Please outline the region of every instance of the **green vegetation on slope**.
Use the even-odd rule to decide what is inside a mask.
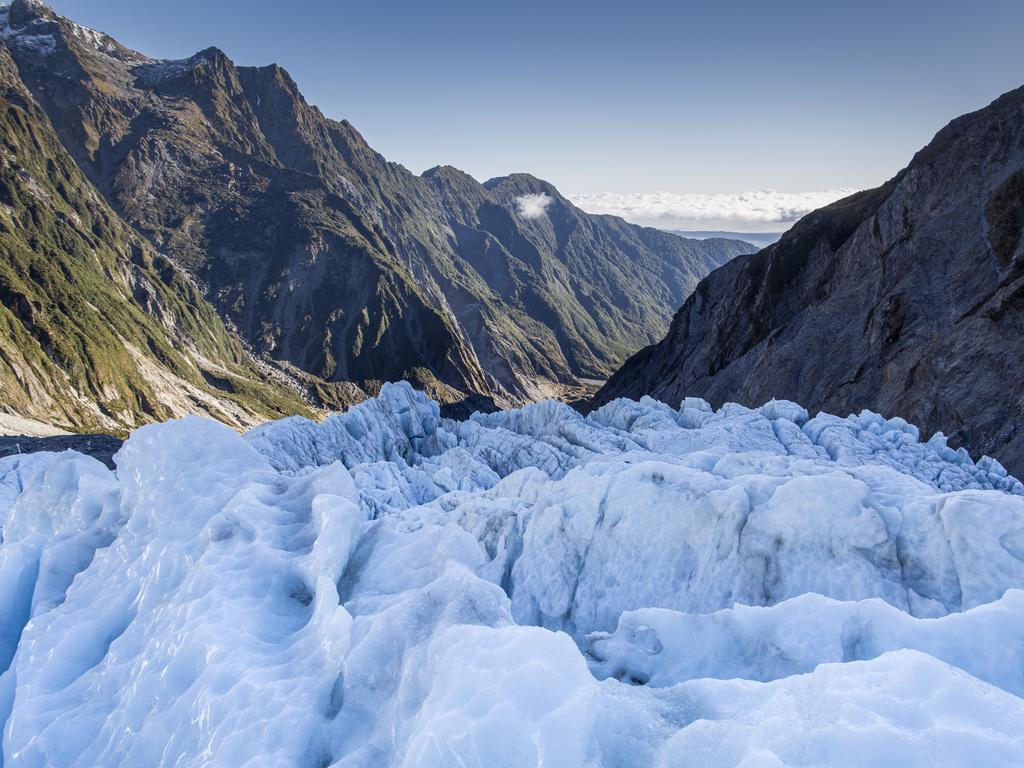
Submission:
[[[280,414],[310,411],[300,398],[283,387],[267,384],[241,345],[229,335],[218,315],[183,274],[159,255],[106,205],[61,146],[46,116],[20,82],[18,72],[6,49],[0,46],[0,327],[0,383],[4,390],[3,407],[16,414],[76,429],[121,431],[144,422],[192,412],[207,413],[228,423],[241,424]]]

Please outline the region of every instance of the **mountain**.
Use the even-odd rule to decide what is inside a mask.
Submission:
[[[23,82],[47,114],[64,148],[110,207],[156,249],[195,281],[223,319],[257,355],[326,383],[320,389],[349,382],[370,393],[387,380],[407,378],[445,402],[477,407],[521,403],[577,387],[582,379],[605,378],[632,352],[662,335],[675,309],[705,274],[751,247],[735,240],[694,241],[578,210],[547,183],[523,174],[481,183],[451,167],[438,167],[418,176],[378,155],[348,122],[331,120],[305,101],[291,77],[280,66],[241,67],[214,47],[180,61],[156,61],[61,17],[33,0],[14,0],[2,33]]]
[[[773,246],[727,264],[704,279],[675,317],[665,339],[633,356],[596,396],[595,404],[646,394],[673,403],[690,394],[715,402],[758,404],[775,397],[796,400],[811,408],[845,413],[865,408],[906,419],[930,432],[940,430],[972,453],[992,453],[1016,473],[1024,471],[1024,364],[1019,353],[1024,328],[1024,92],[1024,87],[1004,95],[987,107],[952,121],[896,177],[878,189],[856,194],[804,217]]]
[[[45,114],[22,83],[6,46],[0,46],[0,327],[0,383],[3,412],[82,430],[125,430],[140,423],[199,412],[241,427],[278,415],[312,411],[290,388],[277,384],[230,333],[190,279],[123,222],[99,196],[64,149]]]
[[[701,240],[714,238],[737,239],[751,244],[759,249],[766,247],[778,241],[782,237],[783,232],[744,232],[699,230],[695,231],[681,230],[670,230],[675,234],[688,238]]]

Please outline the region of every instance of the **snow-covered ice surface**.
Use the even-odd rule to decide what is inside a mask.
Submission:
[[[678,411],[656,401],[617,401],[586,417],[553,402],[457,422],[441,418],[436,405],[403,383],[321,424],[292,417],[240,434],[197,417],[139,429],[116,455],[116,473],[78,453],[38,454],[0,459],[0,709],[4,766],[533,766],[1024,765],[1024,488],[996,462],[949,449],[941,436],[922,442],[913,426],[867,413],[841,420],[777,401],[755,410],[688,399]]]

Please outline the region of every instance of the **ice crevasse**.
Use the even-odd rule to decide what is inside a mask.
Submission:
[[[393,384],[373,399],[318,424],[298,417],[272,422],[243,435],[194,417],[138,429],[116,455],[116,472],[76,452],[0,459],[0,717],[3,766],[542,766],[1024,765],[1024,487],[993,460],[950,449],[941,435],[924,442],[913,425],[867,412],[842,419],[776,400],[756,409],[686,399],[677,410],[652,400],[614,402],[585,417],[551,401],[459,422],[439,417],[438,406],[405,384]]]

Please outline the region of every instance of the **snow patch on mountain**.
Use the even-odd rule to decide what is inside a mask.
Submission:
[[[994,461],[951,450],[941,436],[923,442],[911,424],[868,413],[841,419],[777,401],[756,409],[686,399],[678,410],[652,400],[614,402],[586,417],[551,401],[459,422],[442,418],[436,404],[404,383],[319,424],[296,417],[266,424],[244,435],[197,417],[141,428],[118,452],[115,472],[79,453],[38,454],[0,459],[0,716],[5,766],[183,765],[771,765],[788,764],[1015,765],[1024,761],[1022,656],[1024,631],[1024,488]]]
[[[0,6],[0,39],[32,50],[39,55],[48,56],[56,51],[56,35],[51,31],[53,24],[44,19],[33,20],[28,24],[18,27],[12,26],[10,18],[10,4]]]

